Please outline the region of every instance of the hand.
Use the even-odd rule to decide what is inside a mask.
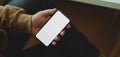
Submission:
[[[63,31],[59,32],[61,33],[56,37],[55,37],[54,41],[50,44],[54,45],[58,44],[55,42],[59,41],[62,36],[64,36],[66,31],[64,30],[66,29],[72,28],[71,27],[69,23]]]
[[[56,9],[47,9],[49,10],[44,10],[37,13],[32,16],[32,34],[35,35],[36,35],[36,34],[42,27],[49,19],[51,15],[53,15],[56,11]]]
[[[51,15],[53,15],[56,11],[56,9],[47,9],[49,10],[44,10],[37,13],[32,16],[32,35],[36,35],[36,33],[43,27],[41,26],[45,26],[44,25],[49,19]],[[54,41],[50,44],[55,45],[56,45],[56,41],[59,41],[60,40],[60,36],[63,36],[64,36],[65,32],[65,30],[63,30],[59,35],[59,36],[55,37]],[[67,28],[68,30],[70,27],[70,25],[68,25],[68,27],[67,25],[65,29]]]

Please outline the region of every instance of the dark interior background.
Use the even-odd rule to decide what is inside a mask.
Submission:
[[[120,46],[120,21],[119,23],[120,19],[120,11],[116,9],[107,8],[93,5],[81,3],[68,1],[66,0],[57,0],[57,5],[59,6],[60,10],[62,10],[65,15],[67,16],[80,32],[81,32],[87,37],[90,42],[94,44],[97,48],[98,49],[99,49],[104,56],[105,57],[119,57],[120,55],[120,48],[119,50]]]

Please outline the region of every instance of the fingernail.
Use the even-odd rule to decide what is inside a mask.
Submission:
[[[70,23],[67,27],[68,29],[72,27],[71,26]]]
[[[53,40],[52,45],[56,45],[56,42],[54,41]]]
[[[58,10],[55,8],[53,8],[53,10]]]

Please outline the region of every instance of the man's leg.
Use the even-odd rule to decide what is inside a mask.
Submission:
[[[54,57],[60,57],[58,56],[63,57],[98,57],[99,56],[99,52],[96,48],[96,47],[89,43],[89,42],[85,36],[81,33],[78,31],[77,30],[74,26],[73,28],[73,25],[71,25],[72,27],[68,30],[66,32],[65,36],[61,38],[61,39],[59,42],[58,41],[56,46],[52,46],[46,47],[42,45],[37,45],[26,51],[24,54],[25,55],[28,57],[30,56],[34,56],[39,57],[40,56],[49,57],[47,56]]]
[[[62,41],[59,41],[56,47],[60,50],[61,50],[67,55],[65,56],[72,57],[98,57],[99,56],[99,52],[96,48],[96,47],[91,44],[84,35],[80,32],[72,25],[71,26],[71,27],[68,31],[67,29],[65,36],[60,40]]]

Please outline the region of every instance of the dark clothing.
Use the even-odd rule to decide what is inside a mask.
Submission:
[[[42,44],[37,45],[31,48],[30,49],[23,52],[20,50],[23,46],[23,43],[24,45],[26,40],[28,40],[23,38],[18,40],[19,39],[13,39],[16,40],[16,43],[15,42],[8,45],[10,46],[12,46],[8,48],[7,55],[9,57],[13,57],[11,56],[16,57],[97,57],[99,56],[99,52],[96,48],[96,47],[91,44],[90,43],[84,35],[76,29],[75,28],[71,23],[71,27],[68,31],[67,29],[65,36],[61,38],[62,39],[58,42],[56,46],[52,46],[46,47]],[[53,0],[13,0],[9,3],[7,4],[12,5],[24,8],[24,9],[28,12],[26,13],[33,14],[41,10],[52,8],[56,8],[56,6]],[[19,35],[15,35],[18,36],[27,36],[23,34]],[[12,42],[12,40],[9,40],[9,42]],[[18,42],[19,44],[18,46],[17,44]],[[28,36],[27,38],[29,38]]]
[[[99,53],[95,47],[91,44],[90,44],[86,38],[83,34],[79,32],[72,26],[69,30],[68,29],[64,37],[58,42],[56,46],[45,47],[44,45],[38,45],[30,49],[25,52],[24,51],[24,56],[28,56],[27,57],[31,56],[32,57],[33,56],[38,57],[42,56],[40,57],[49,57],[47,56],[54,57],[98,57]]]

